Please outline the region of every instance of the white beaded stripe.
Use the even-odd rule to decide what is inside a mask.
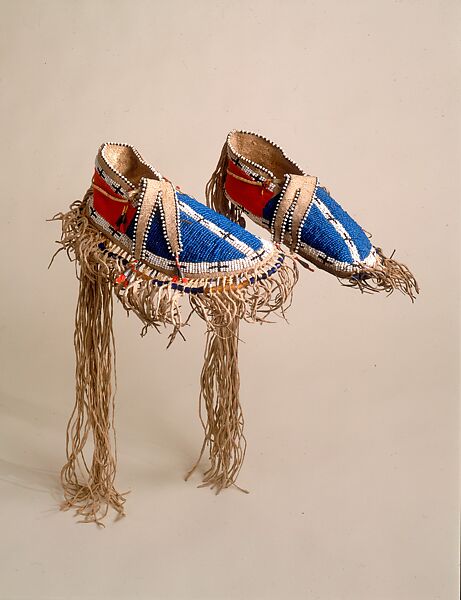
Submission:
[[[342,224],[336,219],[325,205],[315,196],[312,203],[320,210],[323,215],[331,224],[340,236],[342,237],[350,252],[354,262],[361,262],[360,256],[358,250],[356,246],[351,239],[348,233]]]
[[[292,229],[293,216],[294,211],[298,203],[300,197],[301,191],[299,188],[295,193],[293,200],[285,217],[282,231],[284,236],[287,227],[291,233]]]
[[[283,243],[285,235],[287,228],[291,233],[292,226],[292,222],[293,214],[294,210],[299,198],[300,194],[300,190],[297,190],[293,199],[284,216],[282,224],[281,232],[280,243]]]
[[[282,188],[278,199],[276,205],[272,218],[270,226],[270,227],[272,235],[273,237],[275,233],[275,222],[276,216],[279,210],[282,199],[285,193],[291,178],[289,174],[285,175],[285,181]]]
[[[301,241],[302,230],[311,210],[313,202],[310,202],[305,213],[300,222],[298,229],[296,233],[296,242],[294,252],[297,253],[302,242]],[[312,198],[315,199],[319,183],[317,178],[317,182],[315,186]]]
[[[302,256],[307,257],[311,256],[318,259],[323,260],[327,259],[325,264],[334,266],[338,270],[345,272],[355,273],[362,265],[372,267],[376,264],[377,256],[373,246],[369,254],[365,259],[355,263],[349,263],[333,259],[323,252],[315,249],[302,241],[299,246],[299,251]]]
[[[226,236],[226,241],[232,246],[243,254],[250,257],[258,252],[231,234],[232,235],[227,235],[228,233],[217,225],[205,218],[194,210],[192,207],[179,200],[178,203],[181,209],[186,214],[196,221],[200,220],[200,222],[212,232],[221,237]],[[272,252],[272,247],[270,244],[269,248],[265,242],[265,240],[261,240],[264,252]]]
[[[144,180],[141,185],[141,188],[138,201],[137,208],[134,219],[133,234],[133,241],[130,240],[131,249],[131,253],[134,255],[135,254],[136,242],[138,231],[138,223],[140,215],[142,208],[142,201],[144,197],[146,189],[146,181]]]
[[[163,237],[166,243],[168,249],[171,254],[174,255],[170,241],[168,237],[165,218],[165,214],[162,202],[162,193],[160,190],[159,195],[159,200],[156,206],[160,213],[160,217],[162,229]],[[146,229],[146,240],[149,233]],[[175,197],[176,199],[176,194]],[[177,201],[176,204],[177,206]]]
[[[182,237],[180,222],[180,214],[179,199],[176,190],[174,190],[175,205],[176,211],[176,225],[177,237],[180,250],[183,248]]]
[[[147,242],[153,220],[160,203],[160,192],[157,196],[156,200],[148,220],[148,223],[145,231],[144,236],[142,243],[142,251],[141,258],[144,259],[147,252]],[[136,236],[134,234],[133,239],[136,240]],[[168,248],[169,247],[169,243],[167,239]],[[172,255],[171,248],[169,248]],[[163,236],[166,238],[166,235]]]
[[[118,232],[117,236],[113,236],[110,224],[94,209],[93,196],[89,198],[90,219],[98,225],[100,229],[102,229],[108,233],[116,242],[122,246],[127,250],[132,251],[132,242],[130,238],[124,233]],[[95,214],[91,214],[92,212],[92,208],[95,212]]]
[[[141,189],[138,200],[138,207],[135,216],[134,220],[133,237],[132,247],[134,252],[136,246],[138,231],[138,223],[141,212],[143,208],[143,202],[147,187],[147,180],[143,177],[141,184]],[[148,219],[148,223],[144,232],[142,241],[141,242],[141,251],[140,258],[143,259],[146,251],[147,237],[150,230],[150,226],[158,205],[159,203],[159,193],[158,193]],[[164,224],[162,220],[162,227]]]
[[[217,272],[217,265],[220,263],[222,271],[238,271],[253,267],[263,259],[254,260],[249,258],[243,258],[226,261],[204,262],[191,263],[180,261],[180,267],[185,272],[193,274],[199,274],[209,272]],[[156,266],[171,270],[176,268],[176,264],[175,261],[169,261],[152,253],[148,250],[146,250],[144,260]]]

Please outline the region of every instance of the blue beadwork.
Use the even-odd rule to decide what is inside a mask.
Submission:
[[[372,246],[368,237],[363,230],[354,220],[330,195],[325,189],[319,187],[316,194],[317,198],[324,203],[335,218],[338,219],[347,231],[351,238],[359,253],[360,259],[364,260],[370,253]]]
[[[308,217],[303,227],[301,235],[301,241],[305,241],[310,246],[332,258],[339,261],[351,264],[353,260],[350,250],[344,240],[329,221],[324,216],[316,205],[312,205]]]
[[[343,237],[315,204],[313,203],[301,232],[301,242],[335,260],[350,264],[355,263],[350,249]],[[326,207],[331,214],[345,229],[352,242],[356,246],[360,259],[363,260],[368,257],[372,249],[371,243],[363,230],[341,207],[328,193],[324,188],[318,187],[316,191],[315,198]],[[268,201],[263,211],[263,219],[267,222],[271,222],[276,208],[279,194]]]
[[[213,232],[204,224],[200,222],[200,218],[204,218],[246,245],[253,250],[258,251],[263,247],[260,239],[225,217],[183,193],[177,192],[178,200],[192,208],[199,216],[199,221],[193,218],[180,209],[180,225],[183,247],[180,256],[181,261],[192,263],[222,263],[245,258],[247,255],[229,243],[222,234]],[[168,259],[172,259],[163,233],[160,212],[156,210],[146,240],[146,249],[156,255]],[[127,228],[126,235],[132,240],[134,235],[134,219]]]
[[[259,250],[261,247],[261,239],[251,233],[219,213],[199,202],[195,199],[183,193],[179,192],[177,193],[178,199],[186,203],[198,213],[216,225],[232,234],[254,250]]]

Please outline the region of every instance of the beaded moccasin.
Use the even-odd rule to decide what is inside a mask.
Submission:
[[[327,189],[321,185],[316,177],[308,175],[273,142],[255,133],[234,130],[228,134],[216,169],[207,185],[206,192],[208,205],[230,218],[243,224],[242,213],[271,232],[274,242],[283,243],[303,259],[337,276],[346,285],[356,286],[365,291],[392,291],[397,288],[413,300],[419,291],[416,280],[406,266],[384,255],[381,249],[372,245],[368,236],[364,231],[332,197]]]
[[[76,403],[67,429],[67,462],[61,474],[66,500],[62,508],[75,507],[85,520],[99,523],[111,505],[122,515],[125,497],[114,489],[116,463],[112,422],[113,358],[112,291],[126,310],[135,312],[145,327],[172,325],[171,341],[189,319],[181,316],[184,302],[207,324],[207,335],[200,401],[205,437],[200,456],[208,448],[211,465],[204,475],[204,483],[217,491],[234,484],[243,461],[246,443],[243,434],[243,418],[239,400],[239,376],[237,358],[239,321],[264,321],[270,312],[283,310],[290,301],[297,274],[296,264],[272,242],[264,241],[180,191],[141,158],[138,152],[128,144],[102,144],[97,156],[92,184],[82,201],[75,202],[67,213],[60,213],[54,218],[62,221],[61,247],[77,263],[80,285],[76,316],[75,344],[76,356]],[[85,445],[91,431],[93,459],[85,458]]]

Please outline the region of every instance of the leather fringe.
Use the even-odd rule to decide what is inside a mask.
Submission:
[[[228,161],[227,146],[227,139],[221,153],[219,160],[215,169],[206,185],[205,194],[207,205],[226,217],[235,222],[239,222],[241,218],[241,210],[227,199],[225,195],[224,189],[227,172]]]
[[[283,314],[292,299],[292,290],[298,278],[297,264],[287,255],[282,262],[278,251],[263,265],[244,274],[223,276],[212,281],[206,277],[192,280],[197,287],[203,287],[203,293],[187,294],[178,290],[171,277],[133,261],[132,257],[113,243],[92,224],[86,216],[85,206],[92,191],[88,191],[83,201],[74,203],[68,212],[56,215],[53,219],[63,221],[60,247],[76,265],[80,284],[75,333],[76,364],[76,402],[67,428],[67,462],[61,471],[65,500],[62,509],[75,508],[84,521],[101,524],[111,505],[120,516],[124,514],[125,494],[118,493],[114,487],[116,468],[115,435],[113,419],[112,369],[114,365],[114,341],[112,327],[112,291],[126,310],[136,314],[144,324],[143,333],[150,327],[171,326],[170,344],[190,318],[183,319],[183,302],[187,297],[189,306],[207,325],[207,340],[201,377],[200,416],[204,429],[204,440],[199,459],[188,475],[196,468],[205,448],[209,449],[210,468],[205,473],[203,483],[218,491],[235,484],[245,455],[246,442],[243,433],[243,415],[239,400],[238,333],[240,321],[265,322],[273,311]],[[90,465],[84,455],[84,449],[92,437],[93,454]]]
[[[361,290],[359,291],[372,293],[384,291],[390,294],[397,290],[406,295],[414,302],[420,290],[419,286],[415,278],[407,266],[397,261],[393,258],[393,253],[390,258],[385,256],[380,248],[376,248],[376,251],[378,259],[375,266],[371,267],[362,266],[359,273],[355,273],[347,279],[340,279],[341,284],[347,287],[355,287]]]
[[[60,507],[63,511],[74,507],[78,515],[83,516],[83,522],[94,522],[101,526],[110,506],[114,508],[120,516],[124,516],[125,494],[118,493],[114,486],[116,467],[116,444],[114,422],[113,371],[112,373],[115,352],[112,323],[113,301],[110,286],[99,264],[90,270],[81,265],[79,277],[80,281],[78,300],[76,311],[74,340],[76,359],[76,396],[74,408],[67,426],[66,443],[67,461],[60,474],[65,500]],[[92,448],[92,456],[85,458],[85,448],[88,452],[87,442]]]
[[[244,423],[243,413],[239,398],[240,379],[238,365],[238,340],[239,320],[235,318],[228,324],[220,324],[208,329],[204,363],[201,376],[200,417],[205,433],[204,441],[198,460],[186,476],[186,481],[198,466],[207,447],[209,452],[210,468],[203,474],[203,482],[199,487],[210,486],[217,494],[225,488],[236,485],[236,480],[244,460],[246,449],[246,440],[243,433]]]

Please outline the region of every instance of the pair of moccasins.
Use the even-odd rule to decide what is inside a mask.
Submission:
[[[104,143],[98,151],[91,193],[86,200],[89,220],[111,240],[135,259],[172,277],[196,279],[198,275],[234,274],[265,265],[273,255],[279,256],[281,243],[298,257],[304,266],[310,263],[340,278],[343,282],[367,290],[402,291],[413,300],[418,290],[417,283],[408,269],[391,258],[386,258],[380,248],[373,245],[365,231],[333,198],[317,177],[308,175],[275,144],[262,136],[244,131],[233,131],[228,134],[217,168],[206,187],[207,207],[181,191],[144,160],[136,149],[126,144]],[[272,243],[243,230],[242,213],[271,233]]]
[[[247,450],[239,394],[238,345],[240,321],[263,322],[271,312],[286,310],[298,277],[298,263],[309,268],[312,264],[338,277],[340,281],[365,291],[401,291],[413,300],[419,288],[410,270],[372,244],[366,232],[345,212],[315,176],[308,175],[274,143],[258,134],[234,130],[228,134],[217,167],[205,189],[208,207],[181,191],[142,158],[137,150],[128,144],[104,143],[98,151],[92,183],[82,201],[75,202],[68,212],[55,215],[62,223],[61,247],[78,265],[79,291],[75,323],[76,379],[76,401],[67,429],[66,463],[61,473],[65,499],[62,508],[75,508],[85,521],[100,523],[111,505],[119,514],[124,514],[125,495],[115,489],[116,458],[113,415],[114,335],[112,325],[113,295],[141,319],[145,330],[149,327],[172,326],[171,341],[191,317],[183,317],[182,303],[187,299],[190,308],[206,323],[207,339],[200,383],[200,414],[205,436],[199,458],[189,475],[196,469],[206,449],[211,466],[203,473],[203,483],[218,491],[235,484]],[[261,238],[245,230],[243,214],[270,232],[271,240]],[[91,440],[89,457],[86,444]]]

